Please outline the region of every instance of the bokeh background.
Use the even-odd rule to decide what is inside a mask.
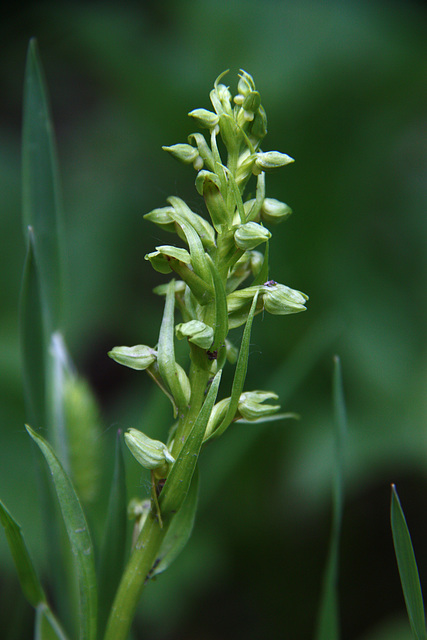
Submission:
[[[0,111],[0,309],[0,494],[22,525],[36,563],[43,569],[49,562],[42,535],[31,447],[25,432],[18,335],[18,302],[24,252],[20,215],[20,142],[22,85],[28,39],[37,36],[51,97],[62,177],[67,243],[66,340],[76,365],[93,386],[102,410],[105,468],[110,464],[115,431],[136,425],[155,437],[164,435],[171,419],[169,407],[143,374],[120,369],[105,353],[117,344],[156,344],[162,303],[150,290],[163,280],[143,258],[164,236],[141,217],[175,193],[200,212],[203,204],[195,190],[193,171],[174,162],[160,147],[184,141],[193,128],[186,112],[197,107],[209,108],[208,94],[217,75],[229,67],[227,81],[234,90],[239,67],[253,74],[270,122],[264,148],[281,150],[296,159],[295,164],[267,178],[267,195],[286,201],[295,210],[289,221],[275,230],[271,250],[271,277],[311,295],[307,313],[291,317],[257,317],[246,388],[271,388],[281,395],[283,409],[299,412],[302,420],[255,427],[237,425],[203,455],[199,514],[191,543],[170,570],[149,585],[141,605],[135,633],[136,640],[226,640],[237,637],[303,640],[313,636],[330,523],[333,426],[331,383],[333,354],[341,355],[349,421],[340,587],[343,637],[353,640],[405,640],[410,638],[392,547],[389,520],[390,483],[396,481],[412,533],[423,582],[427,585],[427,406],[426,299],[427,252],[426,7],[420,2],[203,0],[164,2],[59,2],[15,3],[13,13],[1,20]],[[0,626],[11,640],[31,637],[31,610],[20,597],[4,535],[0,536],[1,591]],[[129,496],[147,492],[147,479],[129,459]]]

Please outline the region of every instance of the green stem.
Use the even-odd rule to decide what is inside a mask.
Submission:
[[[151,512],[143,527],[122,578],[110,614],[104,640],[127,640],[138,602],[151,570],[156,561],[161,545],[169,526],[171,518],[163,522],[163,528],[161,528],[159,522]]]

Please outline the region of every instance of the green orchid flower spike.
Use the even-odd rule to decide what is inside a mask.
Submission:
[[[148,425],[143,426],[148,435],[131,428],[125,436],[125,441],[136,460],[152,472],[151,508],[145,517],[110,615],[105,640],[125,640],[143,586],[158,565],[165,569],[167,554],[162,549],[171,548],[170,538],[186,539],[181,530],[196,504],[197,461],[202,448],[221,435],[234,422],[234,428],[246,429],[238,423],[261,422],[286,416],[279,413],[278,396],[272,391],[244,391],[248,362],[250,338],[254,316],[263,310],[280,316],[305,311],[306,294],[269,279],[268,256],[273,227],[289,217],[291,210],[287,204],[265,195],[265,173],[279,170],[294,161],[290,156],[275,150],[264,150],[261,145],[267,133],[267,117],[253,79],[247,72],[241,70],[235,97],[223,82],[226,71],[218,77],[210,94],[212,109],[196,108],[189,112],[191,124],[201,130],[189,134],[187,141],[162,147],[174,158],[195,171],[195,185],[206,206],[206,217],[194,212],[179,197],[171,196],[165,205],[146,214],[145,218],[170,234],[176,232],[178,244],[160,245],[144,257],[157,272],[174,276],[154,291],[166,299],[157,346],[114,347],[109,355],[118,363],[136,370],[146,370],[172,402],[173,415],[169,432],[164,434],[164,443],[150,438]],[[186,341],[189,353],[188,372],[175,357],[175,340]],[[233,385],[218,397],[223,366],[234,367]],[[228,333],[241,325],[245,325],[239,350],[233,346]],[[254,197],[245,197],[245,190],[250,182]]]

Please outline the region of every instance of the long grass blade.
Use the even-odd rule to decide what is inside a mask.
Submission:
[[[26,426],[28,433],[39,447],[45,458],[51,472],[71,547],[77,575],[79,590],[80,620],[80,640],[96,640],[97,609],[97,585],[94,558],[94,550],[85,516],[72,484],[51,446],[40,436],[28,426]]]
[[[45,594],[38,577],[27,548],[19,525],[4,505],[0,500],[0,521],[4,529],[9,546],[18,575],[22,591],[27,600],[33,607],[37,607],[41,603],[45,603],[46,599]]]
[[[27,251],[25,260],[20,300],[20,331],[24,393],[27,413],[30,421],[37,426],[46,425],[46,378],[45,341],[41,295],[39,279],[34,252],[34,232],[30,227],[27,237]]]
[[[421,587],[416,560],[410,535],[404,514],[396,489],[395,485],[392,485],[391,508],[391,524],[393,540],[400,578],[409,620],[414,637],[418,640],[426,640],[427,636],[424,607]]]
[[[114,471],[111,487],[108,508],[107,519],[104,531],[98,568],[99,601],[98,624],[98,637],[102,638],[116,590],[120,581],[124,565],[126,544],[127,512],[125,469],[121,444],[121,431],[117,434]]]
[[[332,524],[327,562],[324,575],[322,593],[316,635],[316,640],[338,640],[340,636],[339,627],[338,586],[339,548],[343,506],[343,473],[345,450],[345,442],[347,426],[345,402],[343,390],[341,366],[339,358],[335,356],[334,361],[333,388],[334,419],[335,453],[333,491],[333,507]]]
[[[23,213],[24,235],[31,227],[34,238],[34,253],[40,282],[44,321],[49,334],[58,327],[62,294],[61,289],[61,212],[58,170],[53,133],[53,128],[46,87],[36,42],[33,38],[29,44],[25,74],[24,87],[22,163],[23,195]]]

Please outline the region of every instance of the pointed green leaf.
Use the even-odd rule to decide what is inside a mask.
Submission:
[[[23,220],[25,237],[30,226],[34,235],[34,252],[39,278],[45,326],[50,333],[58,327],[61,297],[61,252],[60,248],[61,210],[58,170],[53,133],[53,127],[42,68],[35,39],[32,39],[29,44],[25,74],[24,89],[22,161],[23,165]]]
[[[222,369],[215,376],[212,382],[206,398],[195,421],[191,431],[186,439],[178,456],[170,471],[165,484],[160,495],[159,502],[162,514],[167,518],[170,514],[177,513],[181,507],[190,487],[191,482],[196,466],[203,440],[206,428],[212,409],[215,403],[222,374]]]
[[[94,551],[86,519],[79,500],[71,482],[51,446],[40,436],[28,426],[26,426],[28,433],[40,448],[45,458],[51,472],[71,547],[77,575],[79,590],[80,614],[80,640],[96,640],[97,604],[97,589],[94,558]]]
[[[181,227],[184,233],[190,250],[191,260],[191,264],[195,273],[210,287],[210,272],[205,251],[201,240],[196,230],[177,212],[174,217],[176,221]]]
[[[34,640],[67,640],[67,638],[59,623],[50,609],[47,605],[42,603],[38,606],[36,611]]]
[[[215,314],[214,337],[214,341],[211,348],[212,351],[223,348],[223,357],[219,357],[219,365],[220,369],[225,359],[226,352],[225,347],[225,340],[228,333],[228,317],[226,293],[219,273],[210,256],[207,256],[214,286],[215,294],[214,298],[215,302]]]
[[[172,520],[162,544],[158,555],[160,561],[151,574],[152,577],[165,571],[179,555],[186,545],[191,535],[194,524],[198,501],[198,471],[196,466],[187,495],[181,507]]]
[[[425,616],[422,593],[416,561],[410,535],[395,485],[392,485],[391,510],[391,523],[394,547],[407,611],[412,631],[416,640],[426,640],[427,636],[425,620]]]
[[[165,307],[159,336],[158,349],[158,364],[160,373],[164,381],[168,384],[179,410],[183,411],[188,402],[183,388],[178,377],[177,364],[175,360],[174,337],[174,311],[175,301],[174,280],[170,280],[166,294]]]
[[[101,638],[107,622],[114,596],[122,575],[124,564],[126,544],[127,514],[127,503],[125,473],[123,455],[121,445],[121,432],[118,432],[116,442],[114,473],[110,493],[106,525],[105,525],[98,569],[99,598],[98,637]]]
[[[43,317],[39,277],[34,254],[34,234],[32,229],[28,229],[27,248],[20,299],[20,330],[24,392],[25,399],[28,415],[32,422],[39,426],[46,423],[46,384],[45,337],[43,325]]]
[[[207,439],[219,437],[228,427],[231,423],[236,413],[240,396],[242,392],[246,376],[248,363],[250,340],[251,330],[256,308],[258,297],[258,292],[256,290],[252,303],[243,334],[238,358],[236,366],[229,406],[226,414],[222,422],[218,427]]]
[[[0,500],[0,520],[5,532],[11,553],[14,561],[22,591],[27,600],[33,607],[37,607],[41,603],[45,603],[46,599],[45,594],[37,575],[28,551],[19,525]]]
[[[327,562],[323,579],[323,587],[316,634],[316,640],[338,640],[340,636],[339,629],[338,596],[338,584],[339,546],[343,505],[343,481],[344,451],[346,432],[346,412],[342,381],[340,359],[336,356],[334,360],[333,397],[335,420],[335,428],[334,432],[335,438],[335,457],[334,472],[332,525]]]

